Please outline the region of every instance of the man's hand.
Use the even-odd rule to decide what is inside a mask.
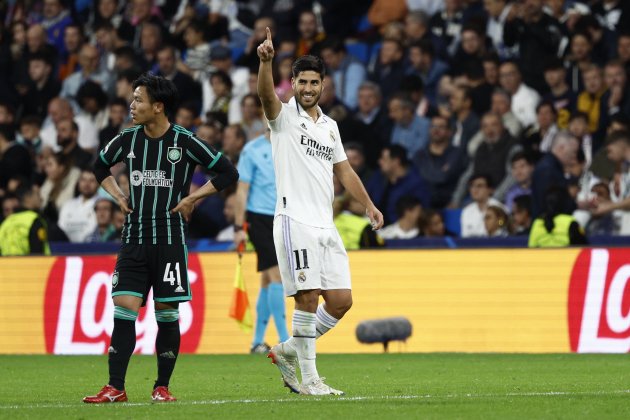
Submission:
[[[123,195],[119,195],[117,199],[117,202],[121,210],[125,215],[130,214],[134,211],[129,207],[129,201],[127,197]]]
[[[260,44],[257,49],[257,53],[259,57],[262,62],[268,62],[272,60],[275,54],[275,53],[272,41],[271,32],[268,26],[266,29],[267,39]]]
[[[235,248],[239,253],[243,251],[247,240],[247,235],[245,231],[243,230],[239,230],[234,233],[234,242]]]
[[[610,201],[604,201],[606,202],[602,202],[598,203],[596,208],[591,211],[592,216],[594,217],[598,217],[603,216],[615,210],[614,202]]]
[[[186,222],[189,222],[191,214],[194,209],[194,202],[188,195],[178,203],[176,207],[171,210],[171,214],[180,213]]]
[[[383,225],[384,221],[382,213],[373,205],[372,205],[366,208],[366,214],[369,218],[372,226],[372,230],[376,230],[380,229]]]

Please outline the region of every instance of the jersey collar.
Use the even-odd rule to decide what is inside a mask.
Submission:
[[[295,97],[291,97],[288,103],[292,108],[295,108],[300,116],[310,119],[312,121],[311,117],[296,100]],[[317,110],[320,116],[317,121],[316,123],[324,122],[328,122],[327,121],[326,117],[322,110],[318,104],[317,109]]]

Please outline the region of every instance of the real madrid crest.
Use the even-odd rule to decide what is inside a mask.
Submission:
[[[182,149],[179,147],[169,147],[167,153],[167,159],[170,163],[175,164],[181,160],[182,154]]]
[[[333,130],[330,130],[330,137],[332,142],[334,143],[336,139]]]
[[[306,281],[306,273],[305,275],[304,271],[300,271],[298,276],[298,280],[303,283]]]

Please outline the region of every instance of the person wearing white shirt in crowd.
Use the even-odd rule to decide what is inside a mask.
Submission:
[[[210,62],[213,72],[219,70],[225,72],[230,76],[233,85],[232,92],[232,96],[233,100],[236,105],[235,114],[228,119],[230,124],[240,122],[240,101],[249,91],[249,70],[244,67],[238,67],[233,65],[231,54],[231,50],[227,47],[222,45],[218,45],[213,47],[210,53]],[[215,94],[212,89],[210,83],[210,73],[201,79],[203,100],[202,107],[202,115],[205,115],[211,108],[215,100]]]
[[[232,193],[225,200],[223,212],[225,218],[229,225],[222,229],[217,235],[215,239],[218,241],[230,241],[230,242],[234,240],[234,230],[235,210],[235,206],[236,194]]]
[[[492,198],[493,188],[490,176],[483,174],[476,174],[471,177],[469,183],[469,190],[472,202],[463,208],[461,215],[461,237],[482,237],[488,235],[485,225],[484,219],[486,211],[489,206],[497,206],[503,208],[502,202]]]
[[[80,243],[85,242],[87,238],[97,227],[96,214],[94,209],[94,205],[97,198],[97,193],[99,186],[94,174],[91,170],[82,170],[78,182],[78,187],[79,195],[74,198],[67,201],[63,204],[59,212],[58,226],[62,229],[70,241],[74,243]]]
[[[422,214],[422,206],[420,200],[412,196],[402,196],[396,204],[397,221],[385,227],[378,232],[378,235],[385,240],[392,239],[411,239],[419,236],[420,232],[419,225]]]
[[[61,148],[57,143],[57,135],[56,124],[60,121],[68,118],[72,119],[77,123],[79,130],[78,144],[82,149],[91,151],[98,149],[99,141],[98,131],[95,125],[91,122],[89,117],[85,115],[74,116],[73,109],[68,100],[60,97],[56,97],[51,100],[48,105],[48,118],[44,121],[40,133],[40,137],[42,141],[42,146],[47,146],[57,153]]]
[[[501,87],[511,94],[512,107],[512,111],[524,127],[530,126],[536,124],[536,107],[540,101],[541,97],[536,91],[522,82],[522,75],[516,63],[511,61],[507,61],[500,66],[499,73],[499,79]]]

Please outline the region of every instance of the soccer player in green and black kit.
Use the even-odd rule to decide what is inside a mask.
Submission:
[[[130,107],[134,127],[124,130],[107,144],[99,154],[95,168],[96,177],[107,192],[115,198],[126,216],[121,245],[112,279],[112,296],[114,304],[114,325],[109,352],[109,382],[96,395],[83,398],[85,403],[103,403],[128,401],[124,385],[127,367],[136,343],[135,322],[140,307],[145,304],[148,292],[153,288],[158,333],[156,339],[156,349],[158,361],[158,375],[152,394],[153,401],[175,401],[168,388],[179,350],[180,340],[178,303],[192,299],[187,274],[187,251],[185,241],[186,224],[198,199],[218,192],[237,181],[238,173],[232,164],[217,151],[185,129],[169,122],[167,115],[173,111],[177,100],[177,91],[173,83],[165,78],[151,75],[143,75],[133,83],[134,99]],[[130,197],[124,194],[111,174],[110,167],[119,162],[125,162],[130,182]],[[195,192],[188,195],[192,175],[197,164],[213,172],[217,175]]]

